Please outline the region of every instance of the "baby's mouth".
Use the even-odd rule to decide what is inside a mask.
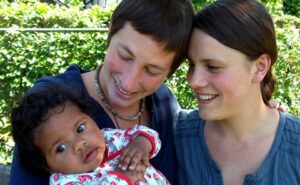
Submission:
[[[88,149],[88,150],[84,156],[84,162],[87,163],[91,162],[97,155],[98,153],[98,148],[95,147],[95,148]]]

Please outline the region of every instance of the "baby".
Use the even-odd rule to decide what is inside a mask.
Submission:
[[[13,129],[13,135],[21,162],[23,166],[38,173],[51,175],[50,180],[50,184],[70,185],[73,184],[119,184],[123,185],[132,184],[131,175],[135,170],[139,172],[143,171],[147,165],[143,180],[135,183],[140,185],[147,184],[151,185],[160,184],[169,184],[168,180],[158,171],[149,164],[149,156],[154,157],[158,152],[161,146],[157,133],[153,130],[143,126],[136,125],[132,129],[124,130],[112,129],[108,128],[100,130],[95,122],[91,117],[93,110],[87,105],[91,102],[83,95],[54,87],[43,87],[33,92],[30,92],[23,98],[18,107],[14,108],[11,118]],[[119,164],[119,160],[124,161],[123,165]],[[121,169],[126,169],[129,165],[129,169],[125,171]]]

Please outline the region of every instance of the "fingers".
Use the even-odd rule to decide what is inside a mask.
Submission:
[[[152,145],[151,143],[146,137],[142,136],[138,136],[123,150],[121,154],[119,159],[119,163],[118,167],[124,171],[128,169],[130,170],[134,170],[137,168],[137,164],[139,163],[143,163],[146,167],[150,165],[149,160],[149,154],[152,149]]]
[[[279,109],[278,110],[282,112],[286,112],[286,108],[282,106],[281,106],[277,108]]]
[[[149,158],[146,156],[145,156],[144,152],[143,152],[136,150],[124,150],[121,155],[119,159],[119,165],[117,166],[123,170],[128,170],[126,169],[134,170],[136,167],[138,163],[142,161],[147,167],[149,164]]]
[[[143,174],[144,174],[148,166],[146,166],[146,165],[142,163],[138,163],[136,166],[136,168],[134,170]]]
[[[129,158],[131,158],[129,154],[128,154],[130,150],[127,149],[129,148],[125,148],[122,152],[119,158],[119,162],[118,167],[124,171],[127,170],[129,163],[131,159]]]
[[[137,180],[135,181],[143,181],[144,179],[144,172],[138,172],[137,175]]]
[[[146,169],[145,165],[138,164],[137,167],[139,170],[129,171],[127,172],[129,172],[132,179],[131,180],[135,182],[139,181],[143,181],[144,180],[144,176]]]
[[[268,106],[271,108],[275,108],[282,112],[286,112],[287,109],[286,108],[283,104],[281,105],[279,105],[279,104],[276,100],[272,99],[268,101]]]
[[[139,162],[140,164],[142,157],[143,159],[143,154],[141,153],[135,153],[135,154],[131,159],[130,163],[129,164],[129,168],[130,170],[134,170],[136,167]]]
[[[123,170],[127,170],[129,168],[130,170],[134,170],[135,169],[137,164],[141,161],[142,157],[143,154],[138,152],[137,152],[133,154],[129,153],[127,153],[123,159],[120,164],[122,169]]]
[[[143,165],[140,166],[138,163],[137,168],[141,170],[139,171],[134,171],[136,170],[132,171],[131,170],[129,171],[130,170],[124,171],[122,170],[117,167],[115,170],[124,175],[128,178],[133,182],[143,181],[144,179],[145,170],[142,170],[143,168],[140,169],[140,167],[142,167]]]
[[[277,101],[273,100],[275,99],[270,99],[272,100],[269,100],[268,105],[270,108],[276,108],[278,105]]]
[[[144,155],[143,155],[141,160],[145,166],[149,167],[150,166],[149,157],[150,156]]]

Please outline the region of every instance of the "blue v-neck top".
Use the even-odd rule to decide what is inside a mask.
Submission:
[[[178,171],[179,185],[223,185],[222,173],[218,166],[211,156],[208,149],[204,136],[205,121],[199,118],[198,111],[194,110],[195,111],[187,112],[181,111],[179,114],[178,119],[174,126],[175,145],[178,162]],[[265,159],[259,169],[253,174],[249,174],[245,176],[243,185],[296,185],[300,184],[300,119],[285,113],[280,113],[280,120],[276,135],[271,148]]]

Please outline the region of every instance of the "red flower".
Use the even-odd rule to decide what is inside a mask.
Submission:
[[[78,179],[80,182],[85,182],[86,181],[86,177],[83,175],[84,176],[79,176]]]
[[[121,133],[117,132],[113,135],[117,135],[115,136],[120,137],[121,135]]]
[[[153,174],[154,179],[157,180],[159,179],[157,174]]]
[[[59,178],[59,174],[57,174],[54,176],[54,180],[56,183]]]
[[[109,140],[111,142],[113,142],[115,140],[112,136]]]
[[[100,173],[97,173],[98,178],[99,177],[102,177],[102,173],[98,172]]]
[[[87,179],[92,180],[92,177],[88,175],[80,175],[82,176],[78,176],[80,177],[78,178],[80,182],[85,182]]]

